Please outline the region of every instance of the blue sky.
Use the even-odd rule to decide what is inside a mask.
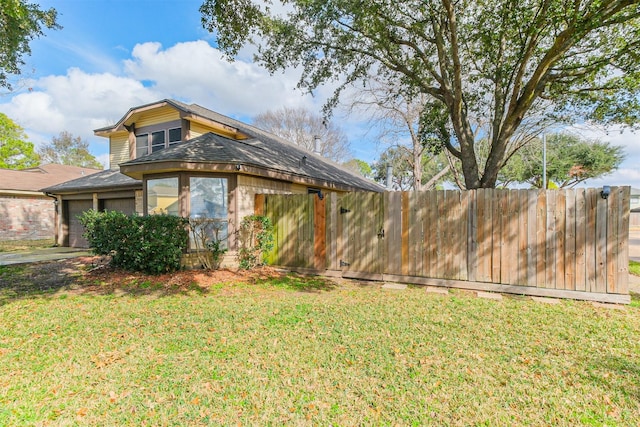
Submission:
[[[56,7],[62,30],[47,31],[45,36],[32,42],[32,55],[26,58],[22,79],[17,82],[15,91],[0,97],[0,110],[22,126],[36,146],[50,142],[52,137],[66,130],[89,141],[91,150],[107,167],[108,159],[108,140],[93,135],[93,130],[114,123],[131,107],[166,98],[174,98],[186,102],[194,102],[218,112],[246,121],[257,114],[273,108],[302,106],[318,112],[331,91],[331,87],[321,88],[312,96],[303,94],[295,88],[298,78],[296,70],[270,75],[258,65],[251,63],[251,50],[243,50],[236,62],[229,62],[215,47],[215,40],[201,25],[199,8],[203,0],[35,0],[44,8]],[[589,186],[614,185],[631,185],[640,189],[640,143],[638,135],[627,132],[603,132],[582,127],[577,131],[585,137],[599,138],[624,147],[628,158],[620,169],[607,177],[589,182]],[[373,140],[362,117],[345,115],[337,112],[335,121],[348,135],[354,156],[370,163],[385,148]]]

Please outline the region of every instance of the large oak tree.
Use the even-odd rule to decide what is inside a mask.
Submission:
[[[548,120],[563,123],[590,120],[603,124],[637,125],[640,108],[639,96],[640,0],[405,0],[285,0],[279,3],[244,0],[206,0],[201,8],[204,27],[216,34],[219,47],[233,58],[243,46],[253,42],[258,46],[256,59],[272,72],[294,66],[302,69],[299,87],[311,91],[326,82],[338,81],[339,86],[327,107],[332,108],[345,87],[378,74],[401,80],[403,92],[427,94],[434,108],[425,109],[424,119],[442,131],[440,143],[453,155],[460,159],[466,188],[494,187],[500,169],[519,146],[542,129]],[[490,147],[485,158],[478,160],[476,143],[488,139]]]

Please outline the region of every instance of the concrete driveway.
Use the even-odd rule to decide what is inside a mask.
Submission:
[[[20,252],[0,253],[0,265],[5,265],[29,263],[72,258],[82,256],[90,255],[89,249],[61,247],[53,247],[24,252]]]

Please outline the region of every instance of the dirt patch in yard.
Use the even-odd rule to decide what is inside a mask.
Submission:
[[[287,273],[268,267],[264,267],[248,271],[224,269],[214,271],[196,270],[188,270],[159,275],[151,275],[117,269],[108,264],[108,258],[97,256],[87,256],[55,261],[0,267],[0,305],[11,299],[17,299],[33,295],[63,292],[82,294],[90,293],[99,294],[157,294],[164,295],[194,292],[207,293],[214,287],[218,288],[222,285],[258,283],[268,278],[284,277]]]

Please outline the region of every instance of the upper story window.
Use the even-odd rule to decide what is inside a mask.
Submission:
[[[141,132],[136,135],[136,156],[137,158],[160,150],[176,144],[180,142],[182,138],[182,130],[179,126],[174,128],[166,129],[161,129],[150,132]]]
[[[182,129],[178,127],[179,128],[175,128],[169,129],[168,142],[169,147],[178,143],[182,140]]]

